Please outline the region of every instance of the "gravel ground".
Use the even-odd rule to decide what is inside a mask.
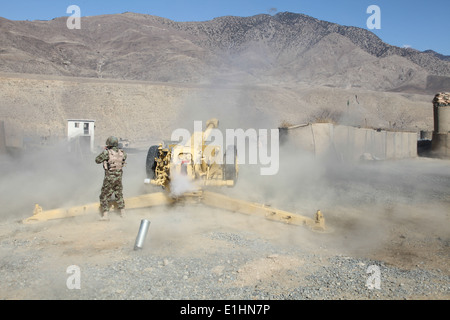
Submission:
[[[261,217],[249,216],[201,206],[147,208],[130,210],[124,220],[113,214],[108,222],[99,221],[96,214],[27,225],[17,222],[17,218],[4,219],[0,227],[0,299],[65,300],[263,300],[446,300],[450,299],[449,198],[450,172],[444,170],[449,163],[431,160],[415,160],[395,163],[393,167],[362,166],[353,171],[354,175],[349,178],[344,168],[333,175],[322,170],[321,175],[332,177],[333,181],[310,184],[318,175],[303,179],[310,188],[302,187],[295,198],[291,190],[283,189],[282,195],[266,192],[275,197],[273,203],[281,209],[297,211],[313,216],[315,208],[312,204],[326,198],[320,209],[325,215],[330,233],[315,233],[306,228],[268,221]],[[243,193],[248,186],[244,183],[228,191],[229,195],[248,195],[248,200],[258,200],[265,190],[259,190],[263,184],[256,182],[251,192]],[[134,250],[134,244],[141,219],[149,219],[151,223],[143,250]],[[416,164],[421,168],[416,175],[405,174]],[[358,195],[353,192],[368,184],[370,188]],[[368,279],[375,279],[372,285],[379,283],[379,287],[369,287]],[[71,273],[70,265],[78,267],[79,273]],[[296,201],[284,202],[283,197],[290,197]],[[375,173],[368,179],[367,172]],[[411,185],[416,191],[411,195]],[[79,289],[76,279],[79,274]]]
[[[261,234],[230,230],[226,227],[221,231],[191,230],[186,239],[178,238],[160,247],[153,247],[151,236],[146,243],[147,247],[141,250],[134,250],[131,236],[122,238],[112,246],[95,247],[95,253],[85,249],[74,249],[73,235],[68,239],[47,240],[48,231],[56,237],[57,232],[65,232],[66,227],[55,232],[55,227],[60,228],[61,224],[54,224],[41,235],[39,230],[34,229],[34,236],[16,233],[17,239],[3,236],[1,241],[2,255],[0,274],[2,281],[0,296],[5,299],[88,299],[213,300],[294,300],[323,299],[327,300],[344,299],[448,299],[450,295],[450,280],[448,266],[443,266],[444,270],[423,268],[419,264],[409,268],[400,268],[378,260],[337,254],[334,249],[328,251],[322,242],[322,251],[299,247],[261,238]],[[72,263],[80,268],[80,289],[68,289],[67,282],[71,275],[67,270]],[[369,288],[367,284],[368,278],[377,274],[369,272],[369,266],[375,266],[379,269],[380,288]],[[104,229],[103,222],[91,221],[84,226],[94,231],[100,226]],[[178,245],[183,241],[192,242],[180,252],[169,249]],[[107,227],[120,228],[122,221],[111,222]],[[198,243],[204,243],[198,249],[191,248]],[[282,225],[280,229],[294,227]],[[322,236],[314,233],[314,237]]]

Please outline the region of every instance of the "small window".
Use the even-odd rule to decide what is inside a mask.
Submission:
[[[79,128],[79,122],[75,122],[74,125],[75,128]]]
[[[89,123],[84,123],[84,134],[89,134]]]

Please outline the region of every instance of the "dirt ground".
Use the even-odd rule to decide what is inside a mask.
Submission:
[[[323,171],[307,176],[309,169],[299,170],[303,179],[302,188],[294,190],[285,189],[280,193],[265,189],[263,177],[248,179],[253,173],[243,171],[235,188],[223,191],[230,195],[257,202],[264,197],[275,207],[313,217],[316,209],[320,209],[324,215],[329,232],[323,233],[313,232],[305,227],[269,221],[263,217],[246,215],[201,205],[147,208],[128,210],[125,219],[113,213],[109,222],[99,221],[99,215],[95,213],[69,218],[29,224],[22,224],[20,220],[32,215],[23,211],[14,217],[8,216],[0,224],[0,248],[2,283],[0,287],[0,299],[92,299],[88,289],[80,290],[85,296],[77,295],[66,287],[67,266],[76,265],[112,273],[118,265],[149,259],[156,259],[154,264],[139,270],[150,275],[165,266],[184,259],[201,259],[207,267],[208,277],[218,277],[209,290],[216,285],[237,288],[256,286],[264,288],[275,299],[283,299],[286,294],[307,286],[305,281],[322,268],[333,267],[333,262],[337,257],[362,266],[368,261],[376,261],[398,275],[404,274],[406,279],[394,278],[391,271],[383,280],[393,286],[407,286],[415,280],[407,278],[414,269],[439,275],[439,281],[448,281],[450,274],[449,262],[450,252],[449,196],[450,176],[447,160],[414,159],[404,161],[343,169],[339,172]],[[432,290],[415,293],[413,288],[402,297],[381,291],[378,296],[361,295],[364,285],[356,291],[352,290],[312,297],[312,299],[449,299],[449,282],[443,284],[448,290]],[[133,250],[141,218],[152,221],[143,250]],[[145,294],[134,298],[119,286],[112,289],[120,297],[96,294],[97,299],[146,299]],[[125,180],[125,188],[139,180],[141,171],[132,179],[134,172],[129,168],[129,180]],[[289,180],[281,173],[280,180],[289,185]],[[133,158],[138,168],[142,161],[140,157]],[[167,283],[165,290],[178,290]],[[321,183],[317,182],[318,176],[327,178]],[[359,172],[364,172],[363,179],[359,179]],[[362,192],[362,185],[371,187]],[[412,167],[420,169],[410,174]],[[345,170],[351,170],[354,174],[348,175]],[[93,191],[100,187],[93,184]],[[235,270],[229,273],[231,264]]]
[[[130,211],[125,219],[113,214],[109,222],[99,221],[97,215],[91,215],[26,225],[15,223],[5,224],[0,227],[1,256],[17,259],[23,269],[29,268],[26,258],[33,259],[38,255],[40,261],[33,272],[36,276],[35,281],[21,287],[13,286],[13,290],[2,286],[0,295],[5,299],[54,299],[53,294],[40,287],[39,283],[46,283],[44,275],[40,282],[39,273],[45,274],[50,270],[60,273],[55,276],[63,286],[66,268],[71,265],[94,265],[99,268],[106,268],[110,265],[131,259],[138,254],[156,256],[163,262],[193,256],[207,259],[208,255],[230,246],[222,240],[205,239],[205,235],[214,231],[229,232],[268,241],[281,251],[262,255],[258,258],[251,258],[237,270],[238,274],[233,285],[241,286],[252,285],[277,278],[285,290],[292,289],[293,282],[280,275],[283,271],[301,268],[305,277],[317,265],[329,265],[329,259],[336,255],[372,259],[403,270],[421,269],[433,271],[438,270],[449,277],[449,247],[448,230],[428,230],[425,217],[420,216],[422,211],[411,207],[403,207],[416,217],[406,222],[384,220],[386,229],[383,235],[367,244],[354,242],[357,234],[364,231],[350,221],[342,221],[334,215],[343,216],[349,211],[333,211],[327,224],[333,227],[332,233],[315,233],[306,228],[268,221],[263,222],[258,218],[220,210],[200,208],[190,208],[186,211],[157,209],[142,209]],[[151,219],[151,224],[144,249],[140,251],[133,250],[134,244],[141,219]],[[450,299],[448,294],[410,296],[409,299]],[[343,299],[362,299],[359,294],[349,292]],[[299,246],[304,254],[289,253],[289,248]],[[211,272],[221,274],[224,267],[218,264]],[[20,267],[12,273],[20,283]],[[240,250],[245,255],[246,249],[233,246],[234,253]],[[62,299],[72,299],[70,295],[65,294]]]

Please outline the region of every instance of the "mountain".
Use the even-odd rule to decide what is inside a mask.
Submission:
[[[442,60],[450,61],[450,56],[444,55],[443,55],[432,50],[425,50],[424,53],[427,53],[432,55]]]
[[[95,119],[95,142],[100,147],[111,133],[147,147],[152,140],[168,139],[175,128],[191,128],[193,119],[205,121],[211,117],[220,118],[222,128],[276,128],[282,123],[299,124],[330,117],[337,123],[375,128],[416,131],[433,129],[432,99],[436,92],[450,90],[450,62],[447,57],[430,51],[425,52],[388,45],[368,30],[331,23],[300,14],[285,12],[273,16],[265,14],[248,17],[227,16],[201,22],[177,22],[155,16],[132,13],[86,17],[81,17],[81,29],[67,29],[67,17],[56,18],[50,21],[11,21],[0,17],[0,121],[4,122],[7,144],[21,146],[25,140],[49,141],[53,138],[65,140],[67,119]]]
[[[323,21],[301,14],[285,12],[273,16],[265,14],[248,17],[227,16],[201,22],[177,22],[162,18],[148,15],[129,13],[81,18],[81,30],[67,29],[65,16],[48,21],[11,21],[0,18],[0,72],[26,73],[101,78],[185,83],[231,82],[262,83],[306,83],[339,87],[359,87],[373,90],[430,91],[440,89],[427,85],[427,76],[450,77],[450,62],[446,57],[433,52],[421,52],[411,49],[395,47],[385,43],[370,31]]]

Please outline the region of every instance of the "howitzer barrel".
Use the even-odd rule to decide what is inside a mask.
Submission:
[[[218,120],[214,118],[206,121],[206,129],[203,131],[194,131],[189,140],[185,145],[184,148],[188,148],[193,157],[193,160],[195,164],[201,163],[203,148],[205,146],[205,142],[209,137],[213,129],[218,128]],[[176,152],[174,152],[175,158],[179,152],[185,152],[180,149]]]
[[[198,144],[203,144],[206,139],[210,136],[212,130],[218,127],[218,119],[213,118],[213,119],[208,120],[206,123],[206,127],[204,131],[196,131],[192,133],[190,140],[184,146],[193,148],[196,142]]]
[[[210,135],[212,130],[218,127],[218,119],[213,118],[213,119],[208,120],[206,123],[206,128],[203,134],[203,140],[206,140],[209,136]]]

